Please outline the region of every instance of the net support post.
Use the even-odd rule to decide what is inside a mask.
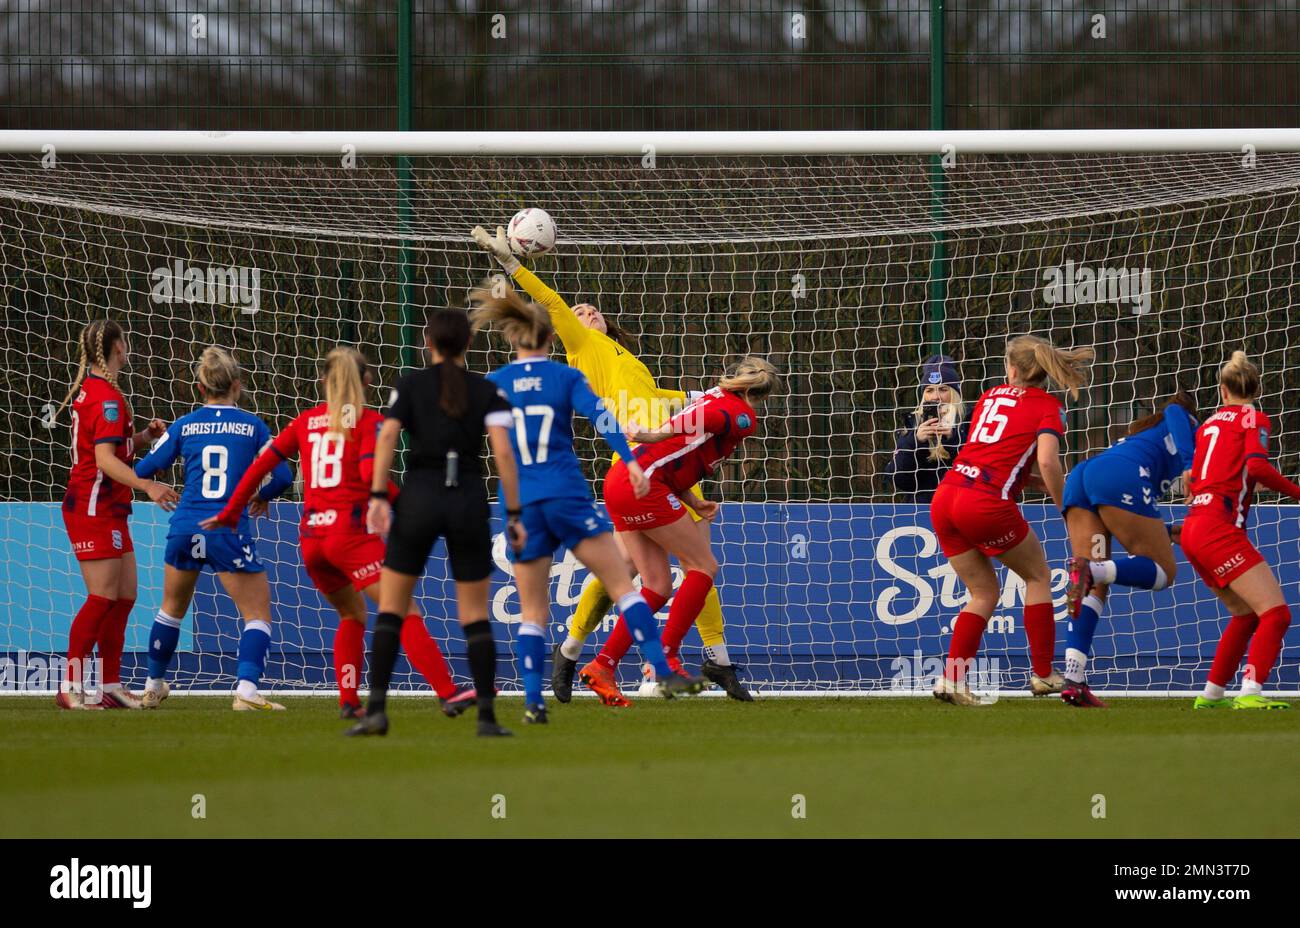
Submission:
[[[921,343],[927,346],[927,355],[943,353],[945,318],[945,308],[948,278],[947,233],[942,227],[946,217],[947,179],[942,154],[931,154],[930,159],[930,211],[937,227],[934,233],[929,273],[928,324],[923,327]],[[930,0],[930,131],[941,132],[945,127],[945,111],[946,95],[944,62],[945,56],[945,0]]]

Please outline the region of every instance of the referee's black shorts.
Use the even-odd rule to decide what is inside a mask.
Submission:
[[[396,501],[393,522],[388,539],[385,566],[397,572],[413,576],[421,576],[435,544],[440,537],[445,539],[452,578],[457,581],[474,582],[487,578],[492,573],[490,506],[480,477],[473,477],[466,485],[445,488],[443,473],[411,471]]]

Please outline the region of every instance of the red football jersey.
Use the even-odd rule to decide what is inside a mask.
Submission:
[[[310,537],[338,533],[365,533],[370,490],[370,466],[383,417],[373,410],[364,410],[350,436],[329,431],[329,414],[327,405],[323,403],[300,414],[272,441],[272,447],[285,459],[301,453],[304,488],[304,509],[300,529],[303,536]]]
[[[1063,439],[1065,431],[1065,410],[1060,400],[1040,388],[1003,385],[986,391],[976,403],[968,439],[943,482],[998,494],[1003,499],[1017,500],[1030,472],[1039,434],[1052,433]]]
[[[638,445],[634,450],[634,457],[648,476],[658,476],[674,493],[684,493],[712,474],[717,463],[731,454],[742,441],[756,432],[757,416],[749,403],[740,396],[714,387],[673,417],[665,427],[670,429],[676,434],[660,442]]]
[[[1256,483],[1247,472],[1248,460],[1254,456],[1266,457],[1271,423],[1267,416],[1250,406],[1233,405],[1223,407],[1200,426],[1196,434],[1196,448],[1191,470],[1189,515],[1216,515],[1237,526],[1243,526],[1252,502]]]
[[[108,478],[99,468],[95,459],[95,445],[106,442],[116,444],[116,456],[128,465],[134,455],[132,416],[130,409],[120,391],[105,379],[92,373],[87,375],[77,396],[71,404],[72,428],[72,464],[63,506],[63,510],[88,516],[125,517],[132,512],[132,490]]]

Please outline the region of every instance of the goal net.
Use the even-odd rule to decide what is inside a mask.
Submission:
[[[571,303],[592,302],[622,327],[661,386],[704,390],[741,354],[762,353],[784,370],[786,390],[764,409],[760,436],[722,467],[710,489],[725,504],[713,531],[729,651],[758,692],[916,692],[937,669],[964,592],[938,550],[925,503],[891,474],[890,461],[920,394],[920,361],[935,351],[953,358],[966,408],[1000,377],[1007,338],[1026,332],[1098,350],[1092,385],[1067,406],[1066,467],[1105,447],[1180,386],[1193,392],[1204,414],[1215,407],[1216,370],[1233,348],[1244,348],[1264,369],[1262,407],[1276,422],[1275,461],[1289,475],[1300,462],[1288,411],[1297,405],[1295,300],[1300,239],[1300,153],[1245,149],[1235,135],[1193,145],[1088,135],[1088,148],[1047,153],[1035,133],[978,133],[983,145],[942,148],[950,134],[875,149],[864,134],[821,134],[815,147],[777,133],[676,145],[673,139],[533,148],[525,136],[478,146],[454,136],[406,136],[402,157],[391,134],[348,136],[245,134],[246,151],[196,132],[119,135],[99,148],[93,134],[63,133],[44,153],[37,133],[0,133],[0,279],[4,284],[3,387],[10,420],[0,461],[0,651],[12,681],[65,648],[68,625],[84,593],[59,514],[70,454],[68,418],[51,419],[75,370],[75,338],[88,319],[111,316],[127,329],[132,356],[121,381],[136,416],[173,420],[196,406],[191,365],[210,343],[233,348],[246,373],[243,404],[277,429],[318,398],[318,361],[336,343],[356,344],[377,368],[376,406],[402,371],[420,362],[420,328],[427,308],[464,305],[466,290],[497,269],[468,237],[473,224],[502,225],[522,206],[543,206],[557,219],[560,244],[530,267]],[[1226,614],[1182,558],[1171,592],[1114,591],[1100,627],[1089,679],[1098,690],[1161,694],[1200,687]],[[305,577],[297,543],[299,484],[255,528],[272,583],[275,629],[266,682],[274,688],[330,691],[334,614]],[[206,576],[186,620],[174,678],[181,687],[225,690],[232,682],[240,623],[231,603]],[[126,673],[142,680],[148,627],[160,603],[166,513],[138,500],[132,521],[141,585],[127,640]],[[1028,669],[1020,584],[1009,582],[982,651],[1003,691],[1023,690]],[[1296,510],[1262,493],[1250,531],[1288,590],[1298,580]],[[463,648],[440,547],[418,592],[431,631],[464,677]],[[1065,529],[1050,500],[1026,493],[1024,510],[1049,552],[1062,654],[1065,625]],[[553,569],[551,641],[558,640],[588,575],[568,554]],[[513,635],[519,605],[498,533],[491,601],[500,639]],[[608,457],[583,424],[579,449],[597,495]],[[506,360],[500,342],[478,335],[468,363],[484,373]],[[1296,644],[1288,646],[1275,677],[1281,690],[1298,686]],[[508,650],[501,648],[503,686],[518,682]],[[424,686],[403,662],[397,685]],[[693,631],[684,650],[693,663],[701,643]],[[613,615],[588,645],[589,656],[612,625]]]

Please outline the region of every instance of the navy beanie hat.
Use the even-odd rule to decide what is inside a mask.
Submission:
[[[929,357],[922,363],[920,385],[922,389],[928,386],[942,384],[946,385],[959,392],[961,387],[961,378],[956,362],[947,356],[937,354]]]

